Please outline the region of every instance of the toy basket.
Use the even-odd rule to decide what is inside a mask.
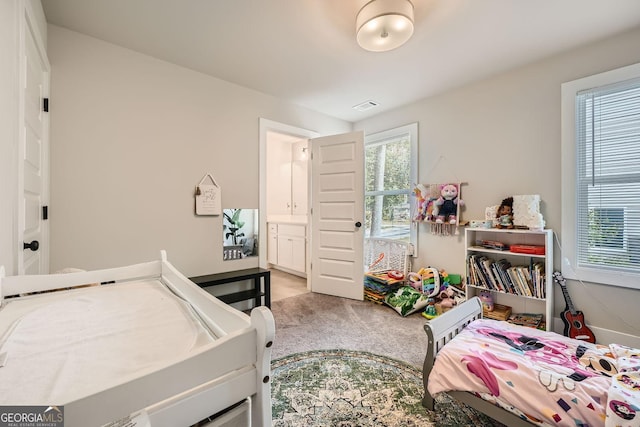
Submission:
[[[365,238],[364,245],[364,266],[365,272],[373,273],[394,270],[400,271],[406,276],[411,267],[410,262],[410,257],[413,247],[410,243],[397,240],[381,238]]]

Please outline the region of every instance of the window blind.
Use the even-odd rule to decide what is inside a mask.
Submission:
[[[577,161],[576,192],[577,212],[576,225],[577,249],[576,260],[579,267],[596,268],[603,271],[632,273],[640,275],[640,77],[617,83],[578,92],[576,96],[576,147]]]

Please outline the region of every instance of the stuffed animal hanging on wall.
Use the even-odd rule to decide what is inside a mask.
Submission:
[[[433,211],[433,215],[436,223],[441,223],[458,224],[458,206],[464,206],[464,202],[458,197],[459,193],[458,186],[454,184],[443,184],[440,189],[440,196],[436,201]]]
[[[423,222],[430,222],[434,221],[433,211],[436,201],[440,195],[439,184],[418,184],[414,189],[414,194],[416,197],[416,213],[413,217],[414,221]]]
[[[447,183],[442,184],[419,184],[414,189],[414,194],[416,197],[416,213],[413,217],[415,221],[430,223],[431,233],[442,235],[458,234],[458,227],[460,220],[460,208],[465,205],[460,196],[460,188],[461,184]]]

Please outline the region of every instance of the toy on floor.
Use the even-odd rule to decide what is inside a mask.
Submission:
[[[389,270],[387,273],[389,277],[390,278],[396,280],[403,280],[404,278],[404,273],[400,272],[402,271],[394,270]]]
[[[437,269],[430,267],[422,268],[417,272],[410,272],[408,275],[409,284],[415,289],[432,298],[436,296],[441,291],[440,287],[440,273]]]
[[[433,298],[429,298],[427,308],[423,311],[422,315],[426,318],[428,319],[432,319],[438,316],[438,314],[435,305],[435,301]]]
[[[446,290],[442,291],[439,295],[440,303],[441,307],[445,309],[449,309],[456,305],[455,297],[456,293],[452,287],[447,286]]]
[[[429,320],[457,305],[458,301],[463,301],[465,298],[464,291],[453,285],[461,284],[461,276],[456,274],[449,274],[445,271],[436,269],[431,267],[422,268],[417,272],[410,272],[407,276],[409,285],[429,298],[427,306],[422,314]]]

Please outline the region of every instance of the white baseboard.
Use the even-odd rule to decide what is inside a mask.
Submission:
[[[640,348],[640,337],[607,329],[595,327],[590,325],[587,326],[592,330],[598,344],[607,345],[613,343],[624,345],[634,348]],[[563,334],[564,324],[561,318],[555,318],[554,316],[553,330],[558,333]]]

